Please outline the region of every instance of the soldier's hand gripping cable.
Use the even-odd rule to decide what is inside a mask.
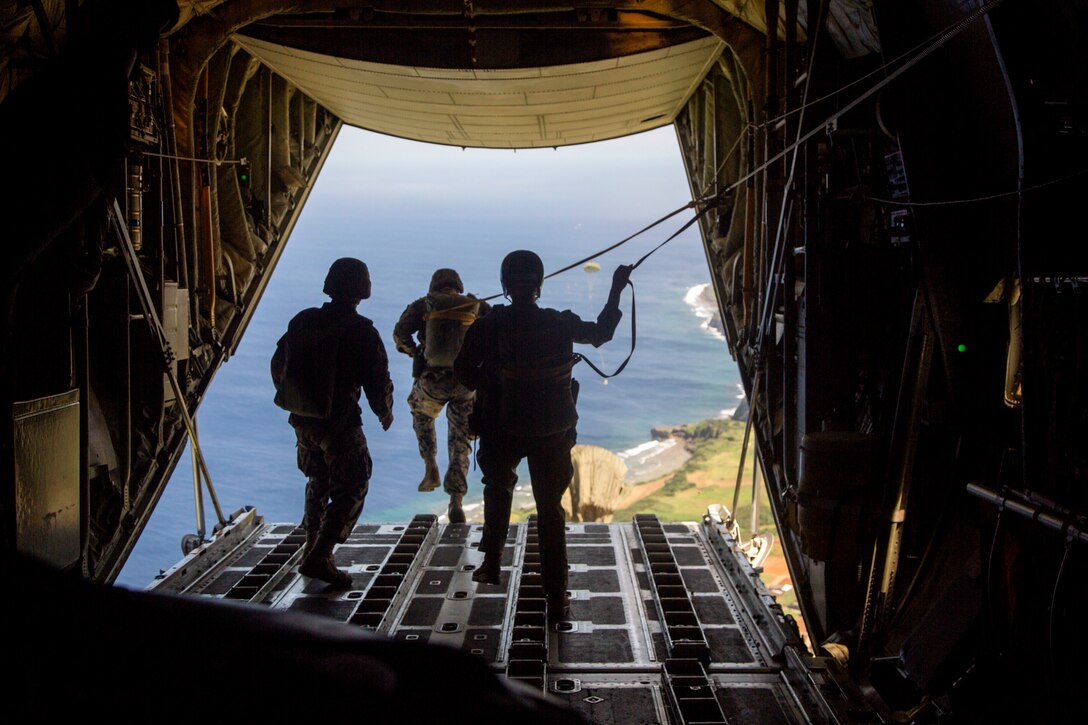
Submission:
[[[427,295],[409,303],[394,328],[393,337],[397,350],[413,358],[413,386],[408,398],[420,454],[426,469],[418,490],[424,493],[436,489],[441,482],[449,498],[447,513],[449,523],[465,523],[462,500],[467,490],[468,457],[473,436],[467,426],[475,395],[454,378],[452,366],[460,350],[465,333],[478,317],[486,314],[491,306],[465,293],[462,281],[455,269],[443,268],[433,272]],[[449,462],[445,475],[441,478],[436,456],[435,420],[445,408],[448,427],[447,441]]]
[[[361,300],[371,297],[371,283],[366,265],[356,258],[341,258],[332,263],[323,288],[332,300],[321,307],[303,310],[292,319],[271,360],[271,371],[276,390],[275,404],[291,413],[289,420],[296,434],[298,467],[307,477],[303,526],[306,532],[306,546],[299,573],[325,581],[338,588],[351,588],[352,576],[336,568],[332,556],[334,545],[346,541],[363,508],[373,466],[363,431],[359,399],[362,391],[384,431],[393,423],[392,390],[386,351],[372,322],[355,311]]]
[[[544,277],[542,260],[532,251],[521,250],[509,253],[500,266],[502,287],[512,304],[498,305],[469,329],[453,369],[459,381],[477,394],[470,423],[480,440],[476,460],[483,474],[485,523],[480,548],[486,557],[472,578],[480,584],[499,583],[502,553],[507,536],[517,465],[527,457],[537,512],[544,586],[548,602],[548,615],[553,621],[569,616],[564,513],[560,502],[574,475],[570,453],[576,439],[576,401],[578,386],[570,372],[579,359],[573,352],[574,342],[599,346],[611,340],[622,315],[617,303],[634,267],[621,265],[615,272],[609,299],[595,322],[585,321],[569,310],[561,311],[537,306]]]

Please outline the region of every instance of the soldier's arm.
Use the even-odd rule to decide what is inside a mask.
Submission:
[[[368,353],[361,359],[360,384],[364,391],[371,409],[378,418],[383,421],[383,427],[388,427],[384,421],[392,419],[393,385],[389,374],[387,353],[375,327],[368,324],[364,329],[363,349]]]
[[[408,305],[395,326],[393,332],[393,340],[398,351],[413,357],[420,351],[415,336],[424,329],[425,298],[420,298]]]
[[[574,313],[568,310],[562,311],[563,322],[569,331],[570,336],[573,342],[581,344],[589,344],[598,347],[611,340],[622,315],[617,305],[606,304],[595,322],[583,320]]]
[[[619,309],[619,303],[620,295],[627,284],[634,267],[627,265],[621,265],[615,270],[609,296],[595,323],[583,321],[571,312],[564,312],[564,316],[569,315],[574,319],[567,322],[571,325],[573,341],[577,343],[590,344],[597,347],[609,341],[613,338],[615,330],[622,317],[622,313]]]

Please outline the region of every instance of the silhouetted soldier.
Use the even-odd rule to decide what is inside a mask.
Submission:
[[[417,490],[424,492],[435,490],[441,481],[436,457],[435,420],[445,407],[448,427],[447,441],[449,461],[446,473],[441,482],[450,499],[447,513],[450,523],[465,523],[462,501],[467,489],[468,456],[472,439],[468,421],[475,394],[455,379],[452,368],[467,330],[479,315],[485,314],[491,307],[464,293],[463,284],[456,270],[444,268],[435,271],[431,278],[428,294],[414,301],[405,309],[394,329],[393,336],[397,350],[412,357],[414,383],[408,399],[420,453],[425,465],[425,474]]]
[[[532,251],[518,250],[507,255],[501,266],[502,291],[513,301],[510,306],[499,305],[469,328],[454,369],[459,381],[478,394],[470,422],[479,439],[477,461],[484,477],[485,523],[480,547],[486,558],[472,578],[479,583],[498,583],[502,551],[506,541],[518,463],[527,457],[537,512],[544,586],[550,620],[569,617],[564,513],[560,502],[574,475],[570,452],[576,441],[576,399],[578,387],[570,373],[576,361],[572,343],[587,343],[598,347],[611,339],[622,315],[618,308],[619,296],[633,268],[621,265],[615,272],[610,296],[596,322],[585,322],[572,312],[537,307],[544,274],[541,259]]]
[[[299,570],[302,575],[320,579],[340,588],[351,588],[351,575],[336,568],[331,555],[335,544],[345,542],[362,511],[372,467],[358,404],[361,388],[385,431],[392,424],[392,388],[385,349],[371,321],[355,312],[360,301],[370,296],[371,286],[367,265],[355,258],[341,258],[332,263],[324,284],[324,292],[333,299],[319,308],[309,308],[297,314],[280,340],[270,366],[277,392],[275,404],[291,412],[289,420],[297,436],[298,467],[308,477],[303,523],[306,534],[306,549]]]

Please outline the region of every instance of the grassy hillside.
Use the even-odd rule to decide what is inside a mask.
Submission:
[[[717,503],[731,507],[744,432],[744,423],[730,420],[709,420],[681,427],[693,455],[682,467],[667,477],[660,489],[615,512],[613,521],[626,521],[638,513],[655,513],[662,521],[699,521],[709,505]],[[748,535],[752,496],[751,469],[753,458],[751,449],[745,463],[746,472],[742,479],[737,515],[742,524],[742,535]],[[773,528],[773,519],[767,506],[761,483],[760,528]]]

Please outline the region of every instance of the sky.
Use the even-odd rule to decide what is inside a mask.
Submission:
[[[341,130],[241,343],[227,364],[217,372],[199,412],[202,448],[224,508],[229,514],[239,503],[252,504],[271,521],[292,521],[300,511],[300,475],[295,467],[293,437],[284,412],[273,406],[267,361],[289,319],[301,309],[326,301],[320,290],[330,259],[356,255],[369,264],[374,293],[360,311],[372,319],[386,344],[395,385],[394,432],[383,434],[365,410],[364,424],[375,461],[375,478],[363,517],[401,516],[434,503],[416,496],[420,464],[405,399],[410,386],[410,360],[393,351],[389,334],[406,304],[424,292],[433,270],[441,266],[459,269],[467,290],[483,297],[497,293],[499,261],[510,249],[529,248],[539,252],[549,272],[611,245],[689,202],[691,197],[672,125],[630,137],[571,147],[523,150],[465,149],[413,142],[347,127]],[[587,371],[580,401],[580,440],[620,450],[646,442],[651,426],[679,424],[713,416],[735,404],[735,374],[724,343],[706,332],[684,297],[690,287],[710,280],[698,232],[692,227],[639,269],[634,278],[639,292],[638,349],[624,373],[604,387]],[[141,587],[161,568],[176,561],[180,536],[193,531],[192,474],[185,454],[122,576],[121,583]],[[597,260],[603,270],[596,276],[577,270],[545,282],[544,303],[595,318],[616,264],[633,262],[691,218],[685,213]],[[624,322],[612,343],[591,353],[595,364],[613,370],[630,350],[630,333]],[[627,315],[631,301],[626,293],[621,305]],[[469,495],[480,494],[474,478]]]

